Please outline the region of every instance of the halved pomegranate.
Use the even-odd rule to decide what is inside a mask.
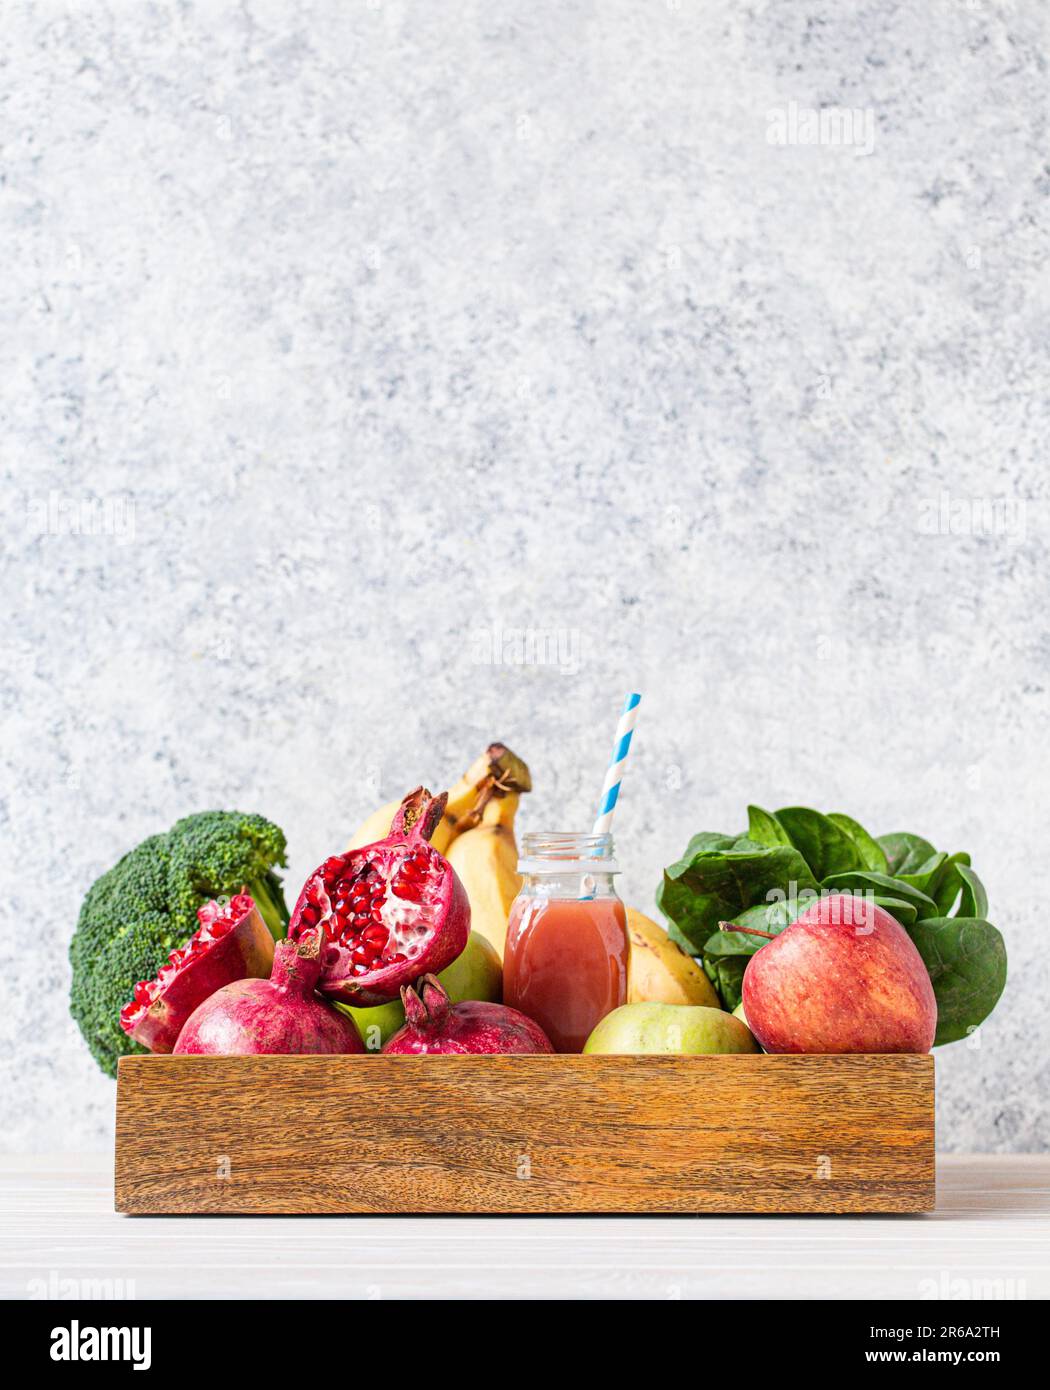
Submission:
[[[120,1012],[120,1025],[132,1039],[156,1053],[171,1053],[186,1020],[201,1003],[225,985],[248,977],[266,979],[270,976],[274,955],[274,940],[249,894],[235,894],[228,902],[210,901],[196,912],[201,925],[182,947],[174,949],[154,980],[137,982],[132,999]]]
[[[404,798],[386,839],[327,859],[308,879],[292,914],[287,935],[294,940],[304,931],[320,926],[337,950],[327,953],[319,991],[355,1006],[377,1005],[398,998],[401,987],[424,974],[438,972],[458,956],[465,947],[470,927],[470,908],[465,890],[448,861],[427,842],[445,811],[446,795],[434,798],[421,786]]]

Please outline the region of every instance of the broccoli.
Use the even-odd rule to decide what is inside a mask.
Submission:
[[[198,927],[197,910],[206,900],[248,891],[276,940],[284,936],[289,917],[275,866],[285,865],[285,833],[260,815],[236,812],[207,811],[180,819],[167,834],[151,835],[93,883],[84,900],[69,950],[72,969],[71,1012],[93,1056],[106,1074],[115,1075],[120,1055],[145,1051],[120,1029],[119,1014],[138,980],[153,978],[172,950],[183,945]]]

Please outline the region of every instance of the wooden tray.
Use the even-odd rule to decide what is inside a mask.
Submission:
[[[129,1057],[119,1061],[115,1175],[116,1210],[136,1214],[504,1213],[921,1212],[935,1207],[933,1057],[908,1055],[720,1056],[369,1057],[347,1056]]]

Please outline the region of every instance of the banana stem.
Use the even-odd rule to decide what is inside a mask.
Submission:
[[[504,795],[503,791],[496,791],[499,784],[497,779],[494,775],[490,774],[478,784],[478,793],[470,810],[457,820],[454,824],[454,831],[457,835],[475,827],[480,823],[485,806],[494,795]]]

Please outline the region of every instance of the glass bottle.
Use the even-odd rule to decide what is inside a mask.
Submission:
[[[626,1001],[629,942],[625,910],[612,881],[618,871],[611,835],[549,832],[525,834],[518,868],[523,877],[522,887],[510,910],[504,961],[504,1002],[539,1022],[558,1052],[579,1053],[599,1020]]]

